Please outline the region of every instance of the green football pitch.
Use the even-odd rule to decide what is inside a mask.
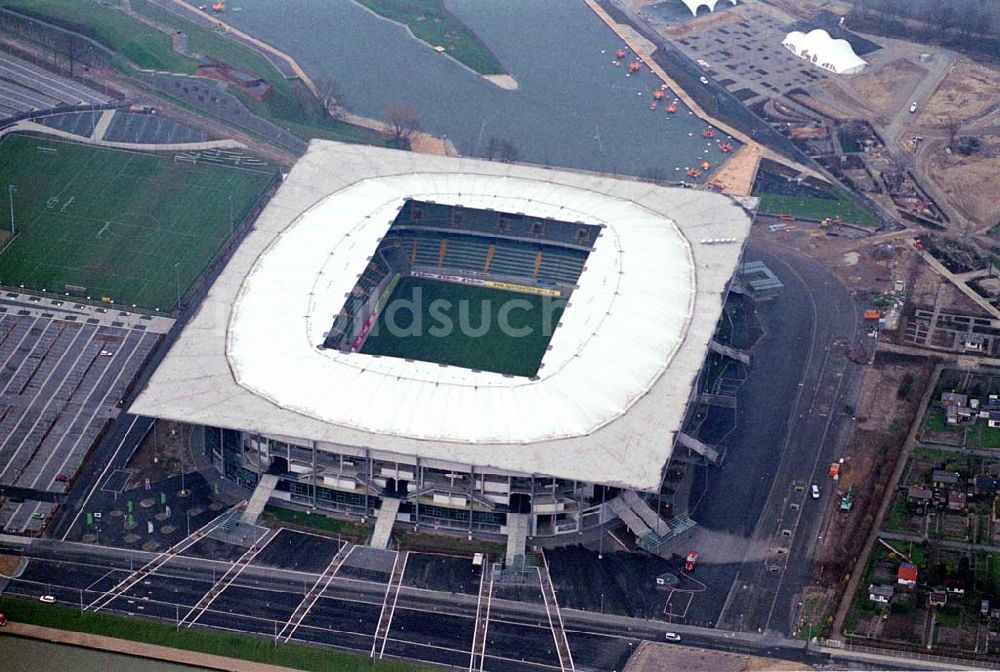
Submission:
[[[208,265],[231,231],[231,217],[238,223],[276,174],[273,168],[248,169],[201,162],[194,164],[175,160],[173,152],[152,154],[101,148],[31,135],[11,134],[0,142],[0,231],[10,232],[10,207],[8,185],[12,185],[16,235],[5,242],[0,257],[0,283],[62,294],[69,285],[80,287],[95,301],[105,297],[117,303],[167,311],[176,305],[179,290],[182,295]]]
[[[406,276],[397,284],[362,348],[362,353],[423,361],[515,376],[536,376],[554,330],[565,307],[565,301],[536,295]]]

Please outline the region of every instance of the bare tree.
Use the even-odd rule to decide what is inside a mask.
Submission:
[[[338,81],[334,79],[326,77],[319,77],[314,80],[320,101],[327,112],[333,117],[341,120],[346,112],[345,97],[343,90]]]
[[[385,110],[384,121],[397,144],[408,143],[414,134],[419,128],[415,110],[411,107],[400,105],[392,105]]]
[[[494,160],[504,163],[512,163],[518,161],[521,156],[520,150],[515,143],[507,139],[496,136],[491,136],[488,142],[486,151],[487,159]]]
[[[948,133],[948,147],[954,149],[956,137],[962,126],[961,121],[952,115],[947,115],[947,121],[945,124],[945,128]]]
[[[76,64],[88,52],[88,45],[81,37],[74,33],[70,32],[66,34],[64,48],[69,68],[69,77],[74,76],[74,69]]]

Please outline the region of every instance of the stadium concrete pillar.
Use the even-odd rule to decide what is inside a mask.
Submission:
[[[474,498],[475,488],[475,467],[470,464],[470,476],[469,499],[469,526],[468,530],[470,541],[472,536],[473,528]]]
[[[420,523],[420,497],[423,490],[423,468],[420,462],[420,458],[416,456],[415,461],[415,502],[414,525],[415,529]]]
[[[314,440],[310,440],[311,456],[312,488],[312,505],[315,509],[317,505],[317,478],[316,474],[317,470],[317,461],[316,446],[317,442]]]
[[[364,453],[367,464],[368,475],[365,487],[364,508],[363,521],[367,517],[369,509],[369,490],[373,484],[373,467],[369,449],[366,448]]]

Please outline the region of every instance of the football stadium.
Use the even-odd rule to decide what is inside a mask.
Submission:
[[[266,501],[375,521],[372,545],[385,547],[394,525],[508,538],[508,559],[523,553],[526,536],[556,542],[619,517],[640,531],[659,529],[659,516],[643,501],[643,493],[659,493],[749,233],[752,215],[739,199],[706,191],[662,186],[592,174],[314,141],[283,182],[133,405],[130,412],[194,424],[216,469],[248,491],[248,512],[258,516]]]

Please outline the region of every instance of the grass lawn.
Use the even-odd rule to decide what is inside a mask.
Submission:
[[[404,662],[388,661],[374,661],[366,655],[334,651],[295,644],[275,644],[272,640],[193,628],[184,628],[178,631],[169,623],[90,612],[81,613],[77,609],[0,596],[0,610],[6,613],[11,621],[86,633],[235,658],[303,670],[322,672],[353,672],[357,670],[376,670],[380,672],[416,672],[430,668]]]
[[[93,0],[10,0],[1,0],[0,5],[29,14],[83,34],[117,51],[141,68],[193,74],[197,67],[197,63],[176,53],[172,50],[169,36],[136,21],[119,11],[113,10]]]
[[[416,37],[432,46],[442,46],[446,48],[449,55],[480,74],[504,74],[503,68],[491,52],[474,33],[446,9],[442,0],[356,0],[361,4],[380,15],[408,26]]]
[[[446,535],[428,534],[404,531],[397,528],[391,536],[398,547],[405,550],[418,552],[452,554],[470,556],[479,551],[495,559],[504,556],[507,547],[503,543],[478,540],[469,541],[464,538]]]
[[[253,73],[271,83],[274,89],[267,101],[258,101],[244,95],[233,87],[227,89],[239,98],[256,114],[270,120],[304,139],[317,138],[384,146],[389,139],[371,130],[333,119],[320,108],[320,103],[303,87],[298,91],[258,52],[222,35],[144,0],[133,0],[132,7],[138,13],[185,33],[191,53],[216,59]],[[86,35],[126,57],[139,67],[183,74],[193,74],[199,61],[173,52],[169,36],[145,25],[108,5],[94,0],[66,0],[56,3],[49,0],[0,0],[0,5],[17,9]]]
[[[833,200],[809,196],[780,195],[765,192],[753,194],[760,197],[758,212],[773,215],[788,215],[814,220],[821,220],[825,218],[841,218],[847,223],[873,226],[878,222],[872,213],[858,206],[841,191],[836,189]]]
[[[969,431],[968,436],[969,447],[990,448],[996,448],[1000,447],[1000,429],[988,427],[984,421],[977,421],[975,427]]]
[[[537,373],[551,337],[565,306],[565,300],[550,301],[536,295],[406,276],[399,281],[362,348],[363,353],[438,363],[507,375],[532,377]],[[500,327],[505,319],[510,333]]]
[[[307,513],[282,507],[266,506],[263,514],[266,521],[273,521],[283,526],[323,532],[327,535],[338,536],[357,543],[363,543],[371,535],[374,525],[362,525],[337,519],[318,513]]]
[[[107,149],[36,136],[13,134],[0,141],[0,185],[15,184],[14,204],[17,235],[0,254],[0,283],[62,293],[68,285],[82,286],[93,299],[107,297],[120,304],[169,310],[176,305],[178,281],[182,295],[192,285],[230,234],[230,196],[235,222],[240,220],[274,177],[273,170],[254,170],[201,163],[195,165],[174,161],[174,153],[148,154]],[[0,208],[0,227],[10,228],[9,208]]]

